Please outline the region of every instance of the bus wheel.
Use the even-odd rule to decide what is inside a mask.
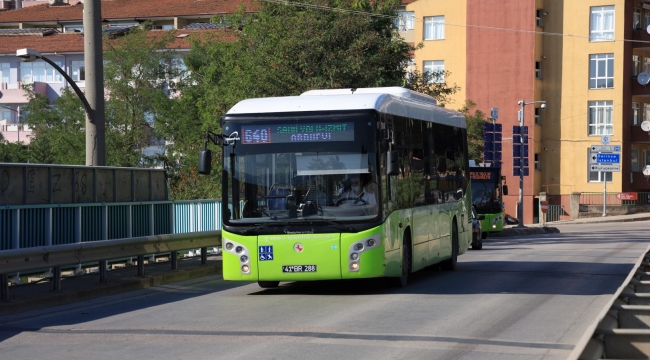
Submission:
[[[259,287],[264,288],[274,288],[278,287],[279,283],[279,281],[258,281],[258,283]]]
[[[410,271],[411,263],[411,251],[410,242],[406,234],[403,239],[402,250],[402,260],[401,267],[402,269],[401,276],[397,278],[391,278],[393,281],[393,285],[397,287],[405,287],[407,284]]]
[[[450,259],[443,261],[442,266],[443,270],[452,271],[456,270],[457,266],[458,246],[458,232],[456,223],[454,222],[452,229],[452,254]]]
[[[472,249],[475,250],[481,250],[483,245],[482,242],[483,236],[479,236],[481,237],[477,237],[476,241],[473,243],[472,244]]]

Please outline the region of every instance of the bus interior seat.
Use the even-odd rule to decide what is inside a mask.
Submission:
[[[270,211],[287,210],[287,201],[286,196],[290,195],[290,190],[288,185],[284,184],[273,184],[268,192],[268,196],[284,196],[281,198],[271,198],[267,199],[267,209]]]

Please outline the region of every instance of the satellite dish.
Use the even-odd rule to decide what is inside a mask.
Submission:
[[[643,170],[643,174],[647,176],[650,176],[650,165],[646,165],[644,169]]]
[[[650,131],[650,121],[646,121],[648,120],[641,122],[641,126],[642,130],[647,132]]]
[[[647,32],[650,33],[650,25],[648,25],[648,27],[646,29]]]
[[[33,82],[32,76],[31,74],[27,74],[23,76],[21,80],[23,84],[29,84]]]
[[[641,72],[637,77],[637,81],[640,82],[638,83],[645,86],[646,85],[650,82],[650,76],[649,74],[645,72]]]

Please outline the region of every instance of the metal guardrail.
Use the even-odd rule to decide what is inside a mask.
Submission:
[[[572,360],[581,359],[646,359],[650,358],[650,271],[650,245],[635,264],[635,265],[623,284],[603,309],[594,323],[592,323],[568,358]]]
[[[637,192],[637,200],[621,200],[616,196],[620,194],[616,192],[609,193],[609,191],[606,196],[607,205],[621,205],[625,206],[646,205],[650,205],[650,192]],[[580,194],[580,205],[603,205],[603,192],[584,192]]]
[[[548,210],[546,216],[546,222],[552,222],[564,220],[564,218],[566,214],[563,205],[548,205]]]
[[[221,245],[221,230],[190,233],[147,236],[143,237],[59,245],[9,250],[0,252],[0,277],[3,284],[0,284],[1,296],[3,300],[8,300],[9,294],[7,274],[16,272],[54,267],[54,290],[60,290],[60,266],[73,265],[99,261],[100,281],[106,281],[106,260],[111,259],[138,256],[138,276],[144,275],[143,263],[143,256],[147,254],[166,253],[171,252],[172,269],[177,269],[176,255],[177,251],[201,248],[202,263],[206,264],[207,252],[207,247]]]

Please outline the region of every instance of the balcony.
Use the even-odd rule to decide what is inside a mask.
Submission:
[[[30,143],[31,138],[32,134],[32,129],[26,125],[18,125],[15,124],[11,125],[0,125],[0,134],[4,140],[12,143],[16,142],[21,141],[26,145]]]
[[[24,104],[29,102],[26,91],[24,90],[28,87],[31,87],[35,93],[45,96],[47,96],[47,83],[41,82],[37,82],[26,84],[19,82],[14,84],[10,83],[0,83],[0,104]]]
[[[633,48],[641,48],[648,47],[647,41],[648,42],[650,42],[650,34],[645,30],[647,29],[640,29],[636,30],[633,30],[632,40],[643,41],[647,43],[634,42],[634,41],[629,43],[631,43]]]
[[[632,126],[631,129],[631,142],[634,143],[650,143],[650,135],[648,135],[648,132],[642,130],[640,126]]]

